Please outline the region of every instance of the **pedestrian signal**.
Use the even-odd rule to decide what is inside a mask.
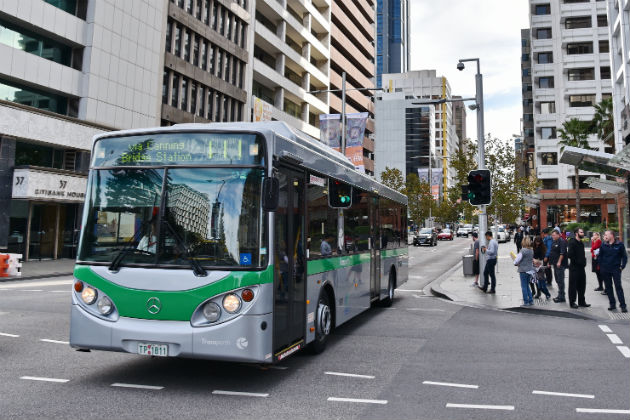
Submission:
[[[471,205],[486,205],[491,203],[491,180],[490,171],[485,169],[477,170],[470,171],[468,175],[467,198]],[[464,187],[462,187],[462,192],[464,192]]]
[[[337,180],[329,179],[329,191],[328,195],[329,205],[332,208],[349,208],[352,203],[352,186],[349,185]]]

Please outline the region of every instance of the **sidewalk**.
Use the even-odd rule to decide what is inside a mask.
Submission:
[[[516,246],[512,241],[504,244],[499,244],[499,253],[496,274],[497,281],[496,294],[487,294],[472,285],[475,276],[464,276],[461,262],[451,275],[440,282],[430,285],[434,294],[442,295],[453,301],[464,302],[477,306],[516,311],[527,313],[540,313],[557,316],[599,320],[630,320],[630,313],[621,313],[619,307],[613,312],[606,310],[609,306],[608,297],[594,290],[598,285],[595,273],[591,272],[590,249],[586,249],[588,263],[586,269],[587,284],[586,291],[586,302],[593,306],[586,308],[570,309],[568,301],[568,269],[565,276],[565,294],[567,298],[567,303],[554,303],[551,299],[547,301],[543,294],[540,299],[534,299],[534,306],[522,308],[523,302],[519,276],[509,254],[511,250],[516,254]],[[622,272],[622,282],[627,304],[630,297],[630,266]],[[557,296],[557,285],[554,280],[553,284],[548,287],[552,297]],[[483,274],[478,281],[483,282]]]
[[[49,277],[70,276],[72,275],[75,263],[75,259],[59,259],[55,260],[30,261],[22,263],[22,275],[16,277],[0,278],[0,282],[6,281],[25,280]]]

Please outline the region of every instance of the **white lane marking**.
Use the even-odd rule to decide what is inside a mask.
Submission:
[[[612,330],[606,325],[599,325],[599,328],[605,333],[612,333]]]
[[[338,372],[328,371],[324,372],[326,375],[339,376],[368,379],[374,379],[375,377],[376,376],[369,375],[355,374]]]
[[[41,339],[38,341],[44,342],[58,344],[69,344],[69,342],[65,341],[54,340],[50,339]]]
[[[407,292],[418,293],[422,293],[425,291],[421,290],[417,290],[403,289],[396,289],[397,292]]]
[[[232,391],[218,390],[214,390],[211,394],[218,395],[236,396],[257,397],[262,398],[266,398],[270,395],[267,393],[260,393],[242,392]]]
[[[445,408],[470,408],[475,409],[498,410],[502,410],[513,411],[515,406],[503,405],[483,405],[463,404],[459,404],[447,403]]]
[[[346,398],[332,397],[328,397],[327,401],[340,402],[353,402],[357,403],[376,404],[386,405],[389,402],[386,400],[382,400],[362,399]]]
[[[436,312],[444,312],[446,311],[441,309],[423,308],[406,308],[407,310],[416,311]]]
[[[531,393],[534,394],[540,395],[559,396],[569,397],[580,398],[587,398],[592,399],[596,397],[593,395],[586,394],[582,394],[562,393],[558,392],[542,391],[535,390]]]
[[[45,290],[39,289],[21,289],[18,291],[25,292],[42,292]]]
[[[156,390],[160,390],[164,388],[163,386],[158,386],[144,385],[136,384],[118,383],[114,383],[110,385],[113,387],[130,388],[139,389]]]
[[[617,346],[618,350],[622,353],[624,357],[629,358],[630,358],[630,348],[627,346]]]
[[[19,378],[25,380],[42,381],[47,382],[64,383],[69,382],[69,379],[63,379],[53,378],[41,377],[23,376]]]
[[[20,289],[34,287],[50,286],[69,285],[73,284],[73,279],[67,279],[65,280],[57,280],[34,282],[24,283],[7,285],[0,287],[0,290],[5,290]]]
[[[424,381],[423,384],[428,385],[442,386],[453,387],[464,388],[477,389],[480,387],[477,385],[464,384],[454,383],[439,382],[429,381]]]
[[[614,334],[606,334],[607,336],[610,340],[612,344],[623,344],[622,340],[620,339],[618,335]]]
[[[70,293],[73,291],[71,290],[54,290],[49,292],[53,293]]]
[[[618,414],[630,414],[630,410],[607,409],[602,409],[580,408],[576,408],[576,412],[581,413],[597,413]]]
[[[1,333],[0,331],[0,336],[2,336],[16,338],[20,337],[21,336],[13,334],[7,333]]]

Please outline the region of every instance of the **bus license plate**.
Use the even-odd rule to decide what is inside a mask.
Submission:
[[[164,357],[168,356],[168,345],[162,344],[138,343],[138,354],[142,355],[146,355]]]

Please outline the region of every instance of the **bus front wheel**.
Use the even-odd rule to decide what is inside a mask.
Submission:
[[[325,349],[329,334],[330,334],[332,326],[332,315],[328,293],[322,289],[319,299],[316,313],[315,328],[315,340],[310,343],[310,349],[312,353],[317,354],[322,353]]]
[[[389,276],[387,293],[387,297],[381,301],[383,307],[391,307],[392,303],[393,303],[394,293],[396,281],[396,276],[395,271],[392,267],[390,270]]]

